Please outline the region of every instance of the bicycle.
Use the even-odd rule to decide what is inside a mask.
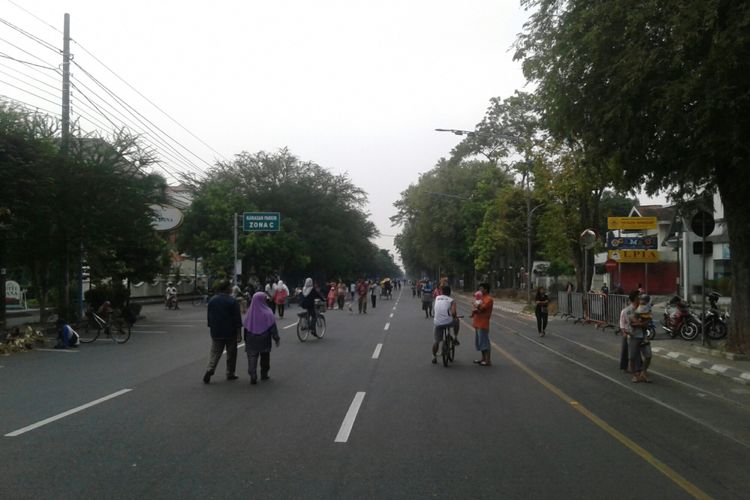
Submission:
[[[131,335],[131,324],[127,323],[120,315],[116,316],[114,311],[109,321],[107,321],[92,310],[86,313],[88,319],[78,326],[79,340],[82,343],[91,343],[98,339],[102,331],[109,337],[113,339],[115,343],[122,344],[128,341]]]
[[[297,314],[299,318],[296,329],[298,338],[301,342],[305,342],[310,334],[309,315],[307,311],[298,312]],[[324,313],[326,306],[324,303],[316,303],[316,334],[319,340],[324,337],[326,330],[326,322]]]
[[[460,320],[464,316],[456,316],[453,322],[440,327],[442,332],[441,349],[441,356],[444,367],[448,367],[449,363],[454,361],[455,355],[455,347],[457,344],[457,336]],[[452,335],[450,331],[452,329],[455,331]]]

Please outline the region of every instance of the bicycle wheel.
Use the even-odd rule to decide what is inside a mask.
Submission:
[[[203,304],[203,297],[202,295],[200,296],[194,296],[191,301],[193,307],[194,306],[198,306]]]
[[[122,323],[117,323],[110,326],[110,333],[112,337],[116,343],[122,344],[128,341],[130,337],[131,331],[130,326],[121,324]]]
[[[444,335],[441,352],[442,359],[444,367],[448,367],[450,360],[449,356],[450,350],[450,345],[449,347],[450,339],[450,335]]]
[[[306,341],[309,335],[309,329],[307,325],[307,318],[300,317],[297,323],[297,327],[296,327],[298,339],[302,342]]]
[[[326,332],[326,323],[324,315],[318,314],[316,321],[316,332],[318,336],[318,338],[323,338]]]
[[[450,362],[453,362],[455,358],[455,342],[454,338],[449,335],[451,334],[447,334],[450,339],[449,358]]]
[[[97,324],[95,324],[90,321],[85,321],[78,330],[80,343],[89,343],[93,342],[97,339],[101,332],[101,327]]]

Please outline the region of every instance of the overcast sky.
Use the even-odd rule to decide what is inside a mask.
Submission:
[[[226,159],[242,151],[272,151],[285,146],[302,159],[314,161],[336,173],[346,173],[369,193],[369,212],[383,235],[397,234],[388,221],[400,192],[447,154],[461,138],[433,131],[437,127],[471,129],[481,120],[492,96],[506,97],[526,85],[518,63],[512,61],[511,47],[527,16],[516,0],[351,0],[199,1],[0,0],[0,17],[60,48],[62,40],[63,13],[71,14],[72,51],[78,64],[191,152],[184,155],[200,166],[213,162],[217,155],[143,100],[87,54],[85,48]],[[61,59],[55,53],[5,25],[0,25],[0,52],[43,64],[7,44],[8,40],[57,67]],[[74,65],[73,109],[109,125],[81,93],[96,102],[95,93],[106,95]],[[0,93],[51,109],[56,106],[0,82]],[[47,81],[43,69],[18,66],[29,75]],[[173,153],[166,163],[178,171],[186,168]],[[376,243],[392,249],[392,236],[382,236]],[[9,59],[0,59],[0,70],[12,74]],[[19,85],[2,73],[0,80]],[[97,125],[81,120],[89,130]],[[19,6],[53,26],[37,20]],[[25,79],[43,89],[47,86]],[[60,78],[52,73],[50,83]]]

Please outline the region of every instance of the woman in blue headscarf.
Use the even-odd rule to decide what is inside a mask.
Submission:
[[[270,360],[270,353],[272,346],[272,340],[279,346],[280,340],[274,314],[268,305],[265,292],[258,292],[253,295],[250,307],[247,312],[244,323],[244,332],[245,348],[248,359],[248,372],[251,378],[251,384],[257,384],[257,370],[258,358],[260,358],[261,380],[269,380]]]

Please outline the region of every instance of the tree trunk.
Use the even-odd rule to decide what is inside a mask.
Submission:
[[[732,290],[732,303],[731,318],[729,327],[728,348],[733,351],[746,353],[750,352],[750,297],[750,217],[747,210],[747,194],[742,187],[747,183],[739,181],[747,173],[737,172],[739,176],[729,175],[722,176],[718,186],[724,208],[724,215],[728,231],[731,252]]]

